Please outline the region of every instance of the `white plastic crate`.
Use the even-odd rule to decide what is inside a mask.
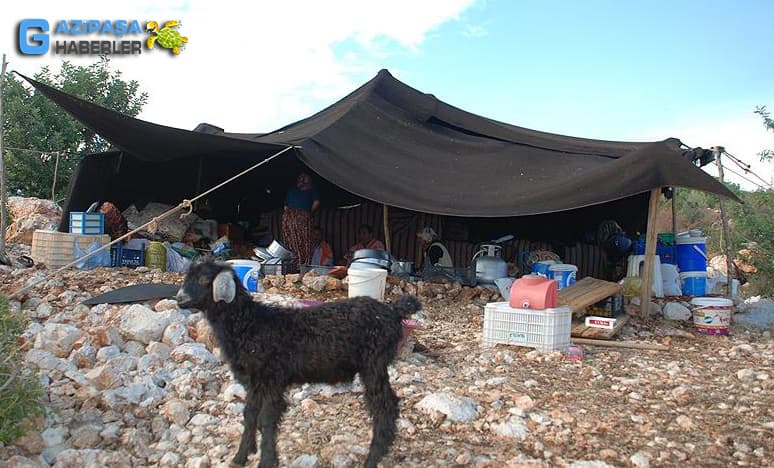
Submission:
[[[563,307],[539,310],[511,308],[508,302],[488,303],[485,307],[483,337],[483,346],[489,347],[499,344],[504,344],[531,347],[541,351],[565,350],[571,343],[571,325],[572,313],[570,308]]]

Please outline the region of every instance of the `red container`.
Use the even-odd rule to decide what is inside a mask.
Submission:
[[[513,308],[540,310],[557,307],[558,295],[558,284],[556,280],[550,280],[541,276],[535,275],[525,275],[514,282],[510,290],[509,306]]]

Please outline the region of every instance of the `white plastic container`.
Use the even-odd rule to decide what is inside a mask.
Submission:
[[[384,299],[385,286],[388,271],[380,268],[362,268],[354,269],[350,268],[348,271],[348,297],[368,296],[381,301]]]
[[[577,266],[570,264],[555,264],[549,266],[549,273],[548,278],[557,280],[557,284],[558,290],[561,290],[572,285],[576,282],[577,270],[578,270]]]
[[[697,332],[705,334],[716,335],[728,335],[731,322],[733,307],[733,301],[725,298],[709,297],[697,297],[691,300],[693,312],[694,324]]]
[[[257,261],[242,259],[228,261],[241,281],[246,290],[250,292],[260,292],[260,281],[259,279],[261,267],[261,263]]]
[[[529,347],[545,352],[557,350],[565,351],[570,344],[571,323],[572,313],[570,308],[566,307],[552,308],[541,310],[511,308],[508,302],[496,302],[486,304],[484,313],[483,346],[489,347],[499,344],[505,344]]]

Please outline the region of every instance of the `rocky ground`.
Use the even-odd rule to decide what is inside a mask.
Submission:
[[[501,466],[771,466],[774,449],[774,342],[770,331],[734,329],[730,337],[710,337],[694,334],[689,324],[658,319],[628,324],[619,339],[668,345],[668,352],[586,347],[583,362],[569,361],[560,353],[543,353],[520,347],[480,347],[484,302],[492,297],[471,292],[449,294],[428,287],[423,290],[425,311],[415,339],[394,364],[390,376],[401,403],[398,437],[383,467]],[[0,466],[176,466],[193,467],[226,466],[234,455],[240,434],[244,392],[220,360],[208,326],[198,313],[179,309],[174,301],[165,300],[146,304],[84,307],[80,300],[122,286],[143,282],[180,282],[181,275],[144,270],[104,269],[88,272],[70,272],[41,284],[13,306],[22,309],[32,320],[22,339],[26,365],[40,376],[51,412],[37,422],[37,430],[0,451]],[[283,421],[278,445],[282,466],[361,466],[370,440],[369,424],[358,383],[335,386],[307,385],[288,390],[290,406]],[[276,287],[257,299],[295,304],[294,298],[325,300],[345,295],[336,282],[274,278],[267,288]],[[2,267],[0,289],[13,292],[48,270]]]

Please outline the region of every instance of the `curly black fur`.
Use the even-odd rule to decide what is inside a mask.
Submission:
[[[262,433],[260,468],[277,465],[276,442],[277,426],[287,406],[283,393],[288,385],[312,382],[336,383],[351,381],[358,372],[364,386],[367,406],[373,422],[372,440],[365,466],[374,467],[388,451],[395,437],[398,400],[389,383],[388,366],[394,359],[402,333],[401,319],[419,310],[422,306],[415,296],[403,296],[391,304],[384,304],[369,297],[361,297],[300,309],[283,308],[254,302],[228,265],[207,261],[192,266],[177,297],[180,306],[202,310],[210,323],[224,357],[228,362],[236,379],[245,387],[247,395],[244,411],[244,432],[234,463],[244,464],[249,454],[256,453],[256,428]],[[236,292],[230,303],[213,300],[213,284],[218,275],[225,272],[232,278]]]

